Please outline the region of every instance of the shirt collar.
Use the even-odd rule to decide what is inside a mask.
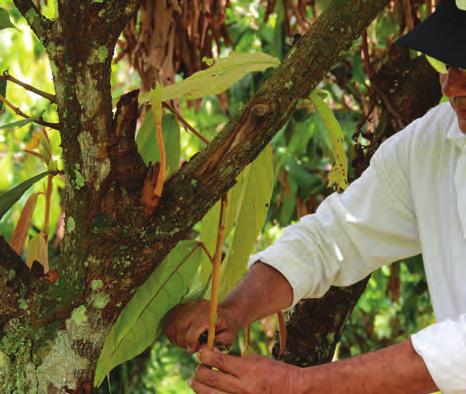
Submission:
[[[462,151],[466,151],[466,134],[462,132],[460,128],[459,129],[458,121],[456,118],[451,124],[448,130],[447,135],[447,139],[449,140],[457,147]]]

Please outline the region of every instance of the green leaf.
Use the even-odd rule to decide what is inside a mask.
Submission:
[[[117,365],[138,355],[154,342],[161,330],[160,322],[166,313],[172,308],[184,300],[190,288],[191,283],[199,264],[201,253],[201,249],[196,241],[188,240],[179,243],[156,269],[138,290],[117,319],[106,339],[98,363],[94,382],[95,386],[99,386],[110,371]]]
[[[243,187],[241,198],[241,202],[238,206],[235,220],[236,224],[233,239],[227,254],[222,264],[222,278],[220,292],[220,299],[223,299],[239,281],[247,270],[247,265],[248,259],[254,248],[257,239],[265,222],[273,189],[273,156],[271,146],[267,146],[256,159],[255,161],[248,166],[248,172]]]
[[[241,206],[243,194],[244,186],[247,181],[247,176],[249,172],[249,167],[245,168],[236,179],[236,183],[229,191],[227,196],[228,200],[225,225],[225,240],[229,235],[236,224],[238,208]],[[220,202],[217,202],[208,212],[204,217],[201,223],[200,242],[202,242],[212,256],[214,255],[218,233],[220,206]],[[207,289],[208,283],[212,270],[212,265],[208,257],[203,253],[199,270],[197,284],[199,288]],[[206,298],[211,295],[205,294]]]
[[[34,122],[39,119],[39,117],[35,117],[33,118],[29,118],[3,125],[0,126],[0,129],[4,129],[19,128],[24,126],[30,123]]]
[[[162,128],[164,142],[167,158],[167,177],[178,170],[181,152],[180,139],[180,128],[177,121],[173,115],[163,115]],[[146,165],[150,162],[154,163],[160,161],[160,154],[158,146],[156,142],[155,133],[155,126],[154,117],[151,111],[148,111],[140,128],[137,134],[136,139],[138,150]]]
[[[6,97],[7,80],[0,80],[0,95],[4,97]],[[0,111],[1,111],[3,107],[3,103],[1,100],[0,102]]]
[[[7,28],[15,28],[15,26],[11,23],[10,18],[8,13],[5,9],[1,8],[0,9],[0,30]]]
[[[254,53],[233,52],[227,57],[216,60],[214,65],[206,69],[195,73],[186,79],[164,87],[162,96],[164,101],[166,101],[177,98],[196,99],[211,95],[216,95],[222,93],[247,74],[251,72],[263,71],[270,67],[275,67],[281,64],[279,60],[265,53]],[[145,102],[150,100],[150,92],[140,94],[140,102]]]
[[[344,134],[338,121],[330,108],[319,95],[317,90],[315,90],[311,93],[310,97],[317,109],[317,111],[321,118],[327,130],[329,137],[335,162],[332,169],[329,174],[328,178],[329,180],[329,186],[335,185],[344,190],[348,185],[347,177],[348,171],[348,158],[347,158],[344,146]]]
[[[0,195],[0,221],[3,216],[11,207],[15,202],[19,200],[26,191],[34,184],[46,176],[51,172],[48,171],[43,173],[42,173],[31,178],[23,182],[14,188]]]

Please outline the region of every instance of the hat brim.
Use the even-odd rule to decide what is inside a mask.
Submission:
[[[457,10],[451,11],[448,1],[444,1],[443,7],[440,5],[438,10],[424,21],[418,25],[413,30],[396,41],[396,44],[404,46],[408,48],[416,50],[450,65],[461,68],[466,68],[466,47],[465,43],[466,31],[466,12]]]

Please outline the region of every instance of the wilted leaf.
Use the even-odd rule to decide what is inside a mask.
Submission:
[[[140,287],[117,319],[105,341],[98,363],[94,382],[97,387],[116,365],[133,358],[154,342],[161,330],[160,322],[166,313],[173,307],[183,301],[188,292],[199,263],[201,251],[196,241],[180,241],[170,253],[151,275],[147,281]]]
[[[44,269],[44,273],[47,273],[49,271],[48,256],[48,246],[43,234],[41,233],[36,235],[29,241],[26,254],[27,254],[26,263],[30,269],[32,266],[34,261],[36,261],[42,265]]]
[[[222,300],[236,284],[246,272],[248,259],[254,248],[254,246],[266,219],[273,188],[273,161],[272,148],[267,146],[250,166],[243,189],[235,220],[236,226],[234,232],[233,239],[226,256],[222,264],[222,278],[220,290],[220,300]]]
[[[40,193],[33,193],[28,199],[25,204],[23,208],[12,237],[10,244],[12,248],[18,255],[22,254],[23,249],[28,233],[31,222],[32,217],[37,201],[37,199]]]
[[[314,90],[310,97],[317,109],[317,111],[321,118],[327,129],[335,162],[331,171],[328,176],[329,180],[329,186],[336,185],[343,190],[348,186],[347,176],[348,170],[348,158],[347,158],[344,146],[344,134],[338,121],[332,111],[324,101],[319,97],[318,92]]]
[[[211,95],[216,95],[222,93],[247,74],[251,72],[263,71],[270,67],[275,67],[279,65],[280,61],[274,57],[264,53],[254,53],[231,52],[229,57],[217,59],[214,65],[204,70],[198,71],[186,79],[164,87],[162,98],[166,101],[177,98],[195,99]],[[150,94],[143,92],[140,96],[140,102],[144,102],[149,101]]]
[[[49,171],[42,173],[31,178],[23,182],[14,188],[4,193],[0,194],[0,221],[3,216],[11,207],[15,202],[21,198],[21,197],[32,185],[40,180],[50,173]]]
[[[181,152],[180,139],[180,128],[177,121],[174,116],[167,114],[163,116],[162,125],[162,130],[164,143],[167,159],[167,171],[166,176],[167,178],[176,171],[178,170],[179,166]],[[150,162],[154,163],[160,161],[160,152],[156,140],[154,131],[155,127],[154,117],[150,110],[148,111],[141,126],[137,132],[136,139],[138,150],[147,166]]]
[[[6,97],[7,80],[0,80],[0,95],[4,97]],[[0,102],[0,111],[1,111],[3,107],[3,103],[1,100]]]
[[[11,23],[10,18],[8,13],[5,9],[1,8],[0,9],[0,30],[7,28],[15,28],[15,26]]]

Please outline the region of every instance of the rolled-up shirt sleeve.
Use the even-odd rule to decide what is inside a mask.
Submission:
[[[383,265],[420,252],[418,232],[410,198],[409,186],[404,165],[407,161],[406,150],[409,143],[409,130],[405,130],[383,143],[372,159],[370,166],[359,179],[352,183],[343,194],[334,193],[322,202],[315,214],[305,216],[296,224],[287,227],[283,235],[273,245],[251,257],[249,261],[250,266],[259,260],[273,267],[284,275],[292,287],[294,292],[293,305],[303,298],[316,298],[322,296],[331,285],[340,286],[348,286],[360,280],[379,267]]]
[[[445,394],[462,393],[466,393],[466,315],[461,315],[457,320],[449,319],[433,324],[413,335],[411,339],[415,351],[422,357],[431,376],[439,389]]]

